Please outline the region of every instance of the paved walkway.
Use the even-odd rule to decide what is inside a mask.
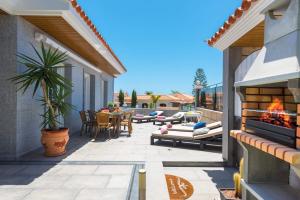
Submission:
[[[153,126],[151,122],[143,124],[134,124],[134,130],[132,137],[128,137],[126,132],[122,133],[121,137],[117,139],[106,140],[104,136],[100,137],[96,142],[91,142],[87,136],[72,136],[68,149],[68,154],[60,157],[52,158],[45,158],[42,154],[42,148],[22,157],[18,163],[9,163],[0,166],[0,197],[6,200],[49,199],[58,200],[62,199],[67,200],[71,199],[77,200],[110,199],[114,200],[125,199],[137,199],[137,170],[145,164],[147,172],[147,199],[163,200],[168,199],[168,195],[164,175],[167,169],[176,175],[190,175],[189,168],[164,168],[162,161],[191,162],[222,162],[222,156],[219,148],[211,148],[201,151],[198,145],[180,145],[179,147],[173,148],[171,143],[163,142],[156,145],[150,145],[150,136],[152,131],[157,130],[158,126]],[[195,193],[194,199],[202,198],[202,193]],[[208,193],[214,197],[218,195],[215,193]],[[203,191],[200,187],[198,191]]]
[[[7,200],[16,200],[20,199],[29,200],[97,200],[101,199],[105,200],[118,199],[126,199],[133,169],[133,165],[99,165],[87,163],[83,165],[66,164],[62,165],[51,165],[47,164],[31,165],[26,164],[20,165],[4,165],[0,166],[0,199]]]

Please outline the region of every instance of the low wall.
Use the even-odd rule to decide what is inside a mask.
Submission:
[[[219,121],[222,121],[223,115],[223,113],[219,111],[217,111],[201,108],[197,108],[197,110],[202,112],[203,114],[201,121],[208,123]],[[160,110],[164,111],[164,116],[171,116],[180,111],[179,110],[179,109],[158,108],[157,109],[143,108],[133,108],[131,109],[135,111],[135,114],[140,114],[147,115],[150,113],[155,111],[156,110]]]
[[[211,110],[203,108],[197,108],[197,110],[202,112],[203,113],[202,120],[200,121],[204,121],[208,123],[213,122],[219,121],[223,121],[223,112]]]

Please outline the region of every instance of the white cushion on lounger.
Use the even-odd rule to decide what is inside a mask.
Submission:
[[[222,122],[220,121],[212,123],[206,125],[207,128],[212,129],[218,128],[222,126]]]
[[[173,127],[168,129],[171,131],[176,131],[189,132],[193,132],[193,127],[189,126],[179,125],[173,125]]]
[[[182,140],[180,139],[187,140],[193,140],[193,133],[191,132],[184,132],[172,131],[168,131],[168,134],[161,134],[160,130],[158,130],[154,132],[153,131],[152,135],[158,138],[167,139],[175,139]]]
[[[171,128],[168,130],[173,131],[177,131],[192,132],[194,131],[193,126],[188,126],[181,124],[183,125],[175,125]],[[211,129],[210,130],[221,127],[222,123],[220,122],[215,122],[213,123],[207,124],[206,127],[207,128]]]
[[[211,130],[206,134],[194,136],[195,141],[196,140],[208,138],[215,136],[222,135],[223,131],[223,129],[224,128],[221,127]]]
[[[202,135],[207,134],[210,130],[211,129],[205,127],[203,128],[197,129],[193,131],[193,136]]]
[[[136,119],[142,120],[145,119],[143,120],[149,119],[153,119],[156,117],[154,116],[146,116],[140,117],[134,116],[131,118]]]

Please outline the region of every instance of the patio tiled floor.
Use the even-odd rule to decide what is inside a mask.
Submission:
[[[171,172],[175,175],[185,177],[194,184],[197,191],[193,197],[195,199],[204,197],[207,199],[217,196],[216,188],[212,180],[205,180],[205,176],[204,169],[196,168],[163,168],[162,161],[180,161],[187,162],[191,161],[206,162],[222,162],[222,156],[219,149],[211,148],[201,152],[198,145],[183,145],[173,148],[171,143],[161,143],[157,145],[150,145],[150,136],[152,132],[158,128],[150,123],[144,124],[134,124],[134,131],[131,137],[127,137],[127,133],[123,133],[119,139],[106,140],[102,136],[95,142],[90,142],[90,138],[86,137],[73,136],[69,145],[68,154],[60,157],[52,158],[45,158],[42,154],[42,149],[30,153],[21,158],[19,163],[14,163],[14,165],[0,165],[0,196],[7,200],[47,199],[64,200],[110,199],[115,200],[126,199],[128,193],[133,167],[144,163],[147,170],[147,187],[153,194],[147,193],[147,199],[167,199],[168,195],[166,190],[156,184],[164,180],[164,173]],[[135,188],[131,199],[136,199],[136,186],[137,182],[135,181],[132,188]]]
[[[152,123],[146,123],[142,124],[134,124],[133,129],[134,131],[131,137],[127,137],[127,133],[123,132],[120,138],[105,141],[104,138],[100,138],[94,142],[90,142],[90,138],[84,137],[74,136],[71,141],[69,148],[68,155],[56,158],[43,158],[41,150],[36,151],[25,156],[21,160],[35,160],[39,161],[43,160],[62,161],[144,161],[148,162],[155,161],[201,161],[205,162],[209,161],[214,162],[222,162],[222,154],[220,153],[220,149],[213,148],[207,149],[204,151],[200,151],[198,145],[184,145],[174,148],[172,147],[172,143],[161,143],[158,145],[150,145],[150,136],[153,131],[158,129],[158,126],[153,126]]]
[[[1,177],[0,180],[0,199],[11,200],[17,200],[21,199],[28,200],[79,200],[102,199],[126,199],[127,194],[133,168],[132,165],[119,166],[113,165],[74,165],[70,164],[60,165],[52,165],[45,164],[41,165],[4,165],[0,166]],[[114,170],[116,169],[123,169],[121,170]]]

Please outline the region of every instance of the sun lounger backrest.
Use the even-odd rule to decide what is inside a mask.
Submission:
[[[161,111],[154,111],[158,114],[155,116],[159,116],[163,114],[165,112]]]
[[[210,138],[216,136],[222,135],[223,131],[223,129],[224,128],[221,127],[211,130],[206,134],[194,136],[194,138],[195,140],[202,139]]]
[[[176,118],[179,119],[184,117],[184,112],[179,112],[175,113],[173,116],[172,114],[172,118]]]
[[[221,127],[222,127],[222,122],[220,121],[212,123],[206,125],[207,128],[211,129],[215,129]]]

